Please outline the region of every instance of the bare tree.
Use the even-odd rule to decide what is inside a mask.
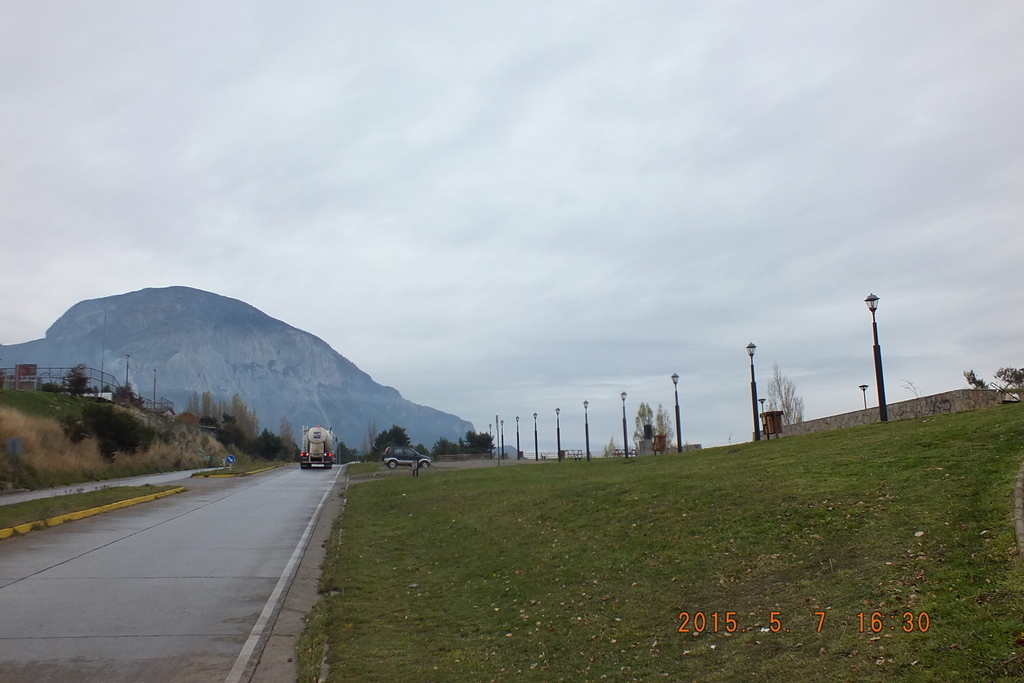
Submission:
[[[768,405],[770,410],[781,410],[783,414],[783,425],[795,424],[803,421],[803,413],[804,407],[802,398],[796,394],[795,384],[782,374],[776,362],[773,366],[773,375],[768,386]]]
[[[901,386],[911,392],[916,396],[914,397],[920,397],[920,389],[912,382],[908,380],[903,380]]]
[[[366,434],[364,435],[360,450],[365,454],[369,454],[372,450],[373,446],[376,441],[379,434],[375,420],[372,419],[368,421]]]
[[[282,416],[280,423],[278,436],[289,446],[296,444],[294,429],[287,416]]]

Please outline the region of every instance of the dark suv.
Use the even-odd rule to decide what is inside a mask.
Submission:
[[[398,466],[414,466],[418,460],[420,467],[430,467],[431,461],[429,457],[419,453],[413,447],[399,446],[393,446],[385,449],[381,459],[386,464],[389,469],[393,469]]]

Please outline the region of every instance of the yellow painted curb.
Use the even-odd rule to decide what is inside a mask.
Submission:
[[[287,466],[287,464],[279,464],[277,465],[273,465],[253,471],[245,472],[222,474],[201,474],[191,475],[195,478],[224,478],[242,476],[247,476]]]
[[[120,501],[106,505],[66,514],[39,521],[31,522],[0,530],[0,539],[8,538],[15,533],[24,534],[34,529],[56,526],[65,522],[76,520],[150,501],[185,491],[185,487],[179,487],[165,491]]]

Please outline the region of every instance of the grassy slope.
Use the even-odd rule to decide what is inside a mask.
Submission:
[[[70,414],[81,416],[83,399],[71,397],[67,395],[45,392],[4,390],[0,388],[0,405],[11,407],[33,416],[54,419],[58,419],[64,415]]]
[[[82,493],[51,497],[0,506],[0,529],[11,527],[31,522],[41,521],[62,515],[102,506],[117,502],[177,488],[176,484],[159,486],[144,485],[142,486],[121,486]]]
[[[340,537],[333,538],[323,580],[325,590],[338,591],[326,600],[332,681],[457,680],[738,680],[754,676],[771,680],[992,680],[1024,672],[1013,641],[1024,631],[1024,582],[1012,532],[1012,483],[1024,454],[1024,406],[1012,405],[982,411],[870,426],[681,455],[473,470],[360,484],[351,488]],[[679,633],[679,612],[719,613],[719,631],[709,622],[703,634]],[[929,631],[902,632],[902,613],[929,613]],[[737,633],[726,635],[725,612],[735,612]],[[882,613],[883,632],[870,633],[870,616]],[[779,612],[782,631],[767,631],[771,612]],[[827,613],[821,633],[815,611]],[[864,612],[866,633],[859,632],[859,613]]]

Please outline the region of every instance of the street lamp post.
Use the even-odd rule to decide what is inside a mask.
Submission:
[[[585,409],[585,432],[586,454],[587,460],[589,463],[591,456],[590,448],[589,429],[588,410],[589,402],[585,400],[583,404]]]
[[[157,383],[157,371],[154,367],[153,373],[154,371],[153,395],[153,409],[156,410],[156,399],[157,389],[156,391]]]
[[[627,395],[625,391],[623,391],[620,396],[621,396],[623,408],[623,433],[624,453],[624,457],[628,459],[629,455],[627,429],[627,424],[625,404],[625,400]]]
[[[755,371],[753,359],[756,348],[752,341],[746,348],[750,358],[751,388],[752,404],[754,431],[754,440],[758,442],[761,438],[761,434],[757,408],[758,406],[757,393],[755,375]]]
[[[520,420],[519,416],[516,416],[516,425],[517,449],[516,447],[517,453],[517,460],[520,459],[521,455],[520,441],[519,420]]]
[[[494,445],[494,440],[495,442],[494,436],[492,430],[492,426],[490,423],[488,426],[488,434],[491,438],[490,452],[490,456],[493,457],[493,451],[495,450]]]
[[[538,432],[537,425],[537,418],[538,414],[535,412],[533,415],[535,426],[534,433],[535,431],[535,460],[539,460]]]
[[[862,390],[863,404],[865,410],[867,409],[866,396],[866,391],[869,385],[863,384],[858,386]]]
[[[676,372],[671,377],[674,385],[675,403],[675,414],[677,443],[677,453],[682,453],[681,427],[679,402],[678,393],[678,386],[679,376]]]
[[[888,420],[884,388],[882,365],[881,352],[878,337],[877,325],[875,315],[878,305],[879,298],[872,293],[865,300],[872,316],[872,326],[874,346],[873,347],[876,381],[879,405],[879,413],[880,421],[885,422]]]
[[[505,457],[504,445],[504,441],[503,426],[504,422],[502,419],[500,422],[501,427],[500,430],[500,435],[501,451],[499,457],[499,465],[501,460]]]
[[[562,451],[560,441],[560,408],[556,408],[555,410],[556,414],[556,444],[558,459],[560,462],[562,459]]]
[[[129,374],[130,354],[126,354],[126,372],[125,387],[127,392],[129,385]]]

